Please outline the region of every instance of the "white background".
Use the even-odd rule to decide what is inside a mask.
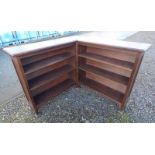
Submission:
[[[154,30],[155,27],[154,16],[155,15],[154,0],[53,0],[0,0],[0,29],[15,30],[29,30],[33,29],[42,30],[48,30],[52,27],[53,29],[60,30],[103,30],[128,30],[132,31],[143,30]]]
[[[115,155],[148,155],[154,155],[155,151],[154,142],[155,136],[154,132],[155,126],[154,124],[0,124],[0,153],[10,155],[32,155],[30,154],[39,155],[102,155],[106,154]]]
[[[150,155],[155,155],[155,124],[0,124],[0,155],[33,155],[80,155],[110,155],[108,154],[117,155],[141,155],[145,154]],[[111,31],[146,31],[155,30],[155,5],[153,0],[96,0],[63,0],[58,0],[54,1],[50,0],[8,0],[0,1],[0,31],[4,31],[37,30],[78,30]]]

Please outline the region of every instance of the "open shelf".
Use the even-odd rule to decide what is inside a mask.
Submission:
[[[125,94],[127,87],[126,85],[122,84],[112,80],[100,75],[98,75],[92,72],[86,72],[86,77],[92,80],[96,81],[101,84],[110,88],[123,94]]]
[[[113,89],[110,88],[104,85],[102,85],[102,84],[90,79],[86,78],[82,78],[80,79],[81,83],[84,83],[82,84],[86,85],[91,88],[103,94],[103,96],[104,96],[115,102],[119,105],[120,105],[122,101],[124,96],[123,94],[113,90]]]
[[[104,48],[106,49],[99,48],[87,47],[87,48],[86,52],[91,53],[102,56],[108,58],[115,60],[122,61],[122,62],[126,62],[128,64],[134,64],[136,59],[136,54],[138,53],[126,50],[119,50],[119,51],[115,49],[111,48],[112,49],[108,49]]]
[[[98,61],[94,60],[86,59],[86,63],[93,66],[97,68],[104,69],[105,70],[119,75],[122,76],[129,78],[131,77],[132,71],[133,70],[122,69],[124,68],[117,67],[117,65],[115,65],[108,63],[110,64],[106,63],[102,62],[103,61]]]
[[[64,53],[66,54],[62,54],[55,56],[39,61],[25,66],[24,69],[24,70],[26,74],[27,75],[33,72],[40,70],[49,66],[51,66],[55,64],[70,58],[73,57],[73,54],[69,53]]]
[[[75,83],[71,80],[70,79],[66,80],[52,88],[34,97],[34,99],[36,102],[36,103],[40,105],[41,104],[54,97],[58,95],[73,85]]]
[[[79,69],[87,72],[94,73],[98,75],[102,76],[111,80],[117,82],[121,84],[127,85],[129,81],[129,78],[123,76],[110,72],[103,69],[98,68],[87,64],[82,64],[84,65],[80,65],[79,68]]]
[[[127,63],[120,61],[104,57],[105,56],[95,55],[97,54],[87,53],[86,52],[84,53],[79,54],[79,57],[85,58],[91,60],[106,64],[107,65],[109,65],[115,68],[119,68],[123,70],[125,70],[129,72],[131,72],[131,68],[134,66],[131,66],[127,65]]]
[[[34,79],[29,81],[29,84],[30,90],[33,96],[34,96],[51,87],[54,86],[60,82],[62,82],[61,80],[65,79],[63,78],[68,78],[67,73],[71,72],[72,70],[73,72],[73,67],[69,65],[66,65],[62,67],[58,69],[57,69],[45,74]]]
[[[38,61],[43,60],[50,57],[62,54],[67,52],[67,50],[65,49],[60,49],[62,50],[50,51],[48,49],[48,52],[44,52],[40,54],[36,55],[26,58],[22,59],[21,61],[23,66],[25,66],[33,63]]]
[[[66,59],[60,62],[55,63],[54,65],[50,65],[46,67],[41,69],[28,74],[26,74],[27,80],[31,80],[37,77],[47,73],[54,70],[64,66],[67,65],[69,60],[73,58],[69,58],[69,59],[66,60]]]

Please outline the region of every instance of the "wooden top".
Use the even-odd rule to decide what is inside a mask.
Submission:
[[[121,48],[129,49],[134,50],[145,52],[146,51],[151,47],[151,44],[146,43],[142,43],[132,42],[119,40],[111,39],[104,39],[106,38],[102,39],[101,37],[88,37],[82,36],[78,38],[78,41],[86,43],[90,43],[95,44],[112,47]]]
[[[55,39],[44,41],[37,42],[33,43],[25,44],[16,46],[12,46],[4,48],[1,50],[7,53],[12,56],[16,56],[24,54],[30,52],[35,51],[41,49],[59,46],[59,45],[63,45],[69,43],[75,42],[77,40],[76,37],[65,37],[63,38]]]
[[[133,42],[123,41],[111,39],[106,39],[100,36],[94,36],[80,35],[76,35],[78,36],[73,36],[61,38],[44,41],[32,43],[15,46],[7,47],[1,50],[7,53],[11,56],[16,56],[24,54],[29,52],[36,51],[40,49],[48,48],[66,44],[68,43],[72,43],[77,41],[85,43],[90,43],[95,44],[115,47],[120,48],[124,48],[128,49],[141,51],[144,52],[152,45],[144,43],[139,43]]]

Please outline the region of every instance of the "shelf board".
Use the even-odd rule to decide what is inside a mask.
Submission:
[[[115,81],[109,79],[103,76],[95,74],[96,73],[90,72],[86,72],[86,77],[99,83],[106,86],[107,87],[108,87],[114,90],[115,91],[119,92],[123,94],[127,93],[126,92],[127,86],[123,84],[121,84]]]
[[[50,51],[49,49],[47,53],[46,51],[37,55],[32,56],[27,58],[23,58],[21,61],[23,66],[30,65],[28,64],[34,63],[38,61],[43,60],[47,58],[61,54],[66,53],[66,49],[60,49],[62,50]]]
[[[57,69],[45,74],[34,79],[29,81],[29,85],[30,89],[32,95],[34,96],[38,94],[47,89],[49,89],[49,88],[54,86],[60,82],[62,82],[61,80],[65,79],[63,78],[68,78],[67,74],[72,71],[73,71],[73,67],[69,65],[67,65],[62,67],[58,69]]]
[[[120,67],[124,67],[129,69],[133,69],[134,65],[135,64],[127,61],[124,61],[120,59],[121,60],[117,59],[116,59],[112,57],[108,57],[106,54],[105,56],[103,51],[103,53],[98,53],[100,54],[96,53],[86,52],[84,53],[89,54],[89,56],[103,61],[109,63],[120,66]]]
[[[124,95],[121,93],[117,92],[110,88],[105,86],[106,85],[103,85],[97,82],[87,78],[83,78],[79,80],[82,81],[80,82],[87,86],[101,93],[102,93],[102,95],[113,101],[119,105],[120,105],[123,99]]]
[[[70,58],[73,57],[73,54],[69,53],[64,53],[66,54],[62,54],[48,58],[38,62],[33,63],[24,67],[24,68],[26,75],[39,70],[43,68],[46,68],[47,67],[55,64]]]
[[[82,64],[84,65],[80,65],[79,68],[80,69],[86,72],[91,72],[104,77],[110,79],[110,80],[115,81],[121,84],[127,85],[129,81],[129,78],[123,76],[110,72],[103,69],[98,68],[87,64]]]
[[[131,77],[132,71],[133,70],[126,70],[122,68],[120,68],[115,65],[102,62],[98,61],[94,60],[96,61],[92,60],[86,59],[86,63],[90,65],[98,68],[103,69],[105,70],[119,75],[122,76],[129,78]]]
[[[26,74],[26,76],[27,80],[31,80],[37,77],[52,71],[59,68],[64,66],[67,65],[69,60],[73,58],[69,58],[69,59],[66,60],[66,59],[60,62],[58,62],[53,65],[53,64],[41,69],[28,74]]]
[[[45,102],[58,95],[67,89],[71,87],[74,83],[72,80],[68,79],[69,80],[66,80],[54,87],[40,94],[35,97],[34,98],[34,99],[38,105],[39,105]]]
[[[88,47],[87,50],[87,52],[93,53],[99,55],[104,56],[102,57],[107,57],[112,59],[124,62],[131,64],[134,64],[136,59],[136,52],[128,51],[120,51],[119,49],[119,51],[115,49],[110,49],[112,50],[108,49],[103,49]]]
[[[124,61],[124,63],[121,61],[116,60],[108,58],[105,57],[100,55],[89,53],[84,52],[84,53],[79,54],[79,57],[85,58],[91,60],[106,64],[115,67],[113,68],[117,68],[128,71],[129,72],[133,71],[132,70],[132,67],[134,66],[127,65]]]

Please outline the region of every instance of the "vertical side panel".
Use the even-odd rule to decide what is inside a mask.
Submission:
[[[76,67],[76,82],[78,86],[80,86],[79,79],[79,68],[78,70],[79,66],[79,60],[78,56],[79,50],[79,45],[77,41],[76,43],[76,50],[74,51],[76,51],[75,55],[76,55],[75,61]]]
[[[141,64],[144,54],[143,52],[137,52],[137,56],[136,61],[134,65],[133,71],[131,76],[129,80],[128,86],[126,92],[126,94],[123,99],[121,106],[118,108],[123,109],[125,107],[125,103],[126,104],[131,92],[135,82],[139,69],[141,65]]]
[[[24,74],[23,68],[21,63],[20,58],[16,57],[13,57],[12,60],[16,71],[18,76],[23,89],[27,99],[32,109],[37,113],[38,111],[38,109],[31,95],[30,96],[29,88],[26,78]]]

